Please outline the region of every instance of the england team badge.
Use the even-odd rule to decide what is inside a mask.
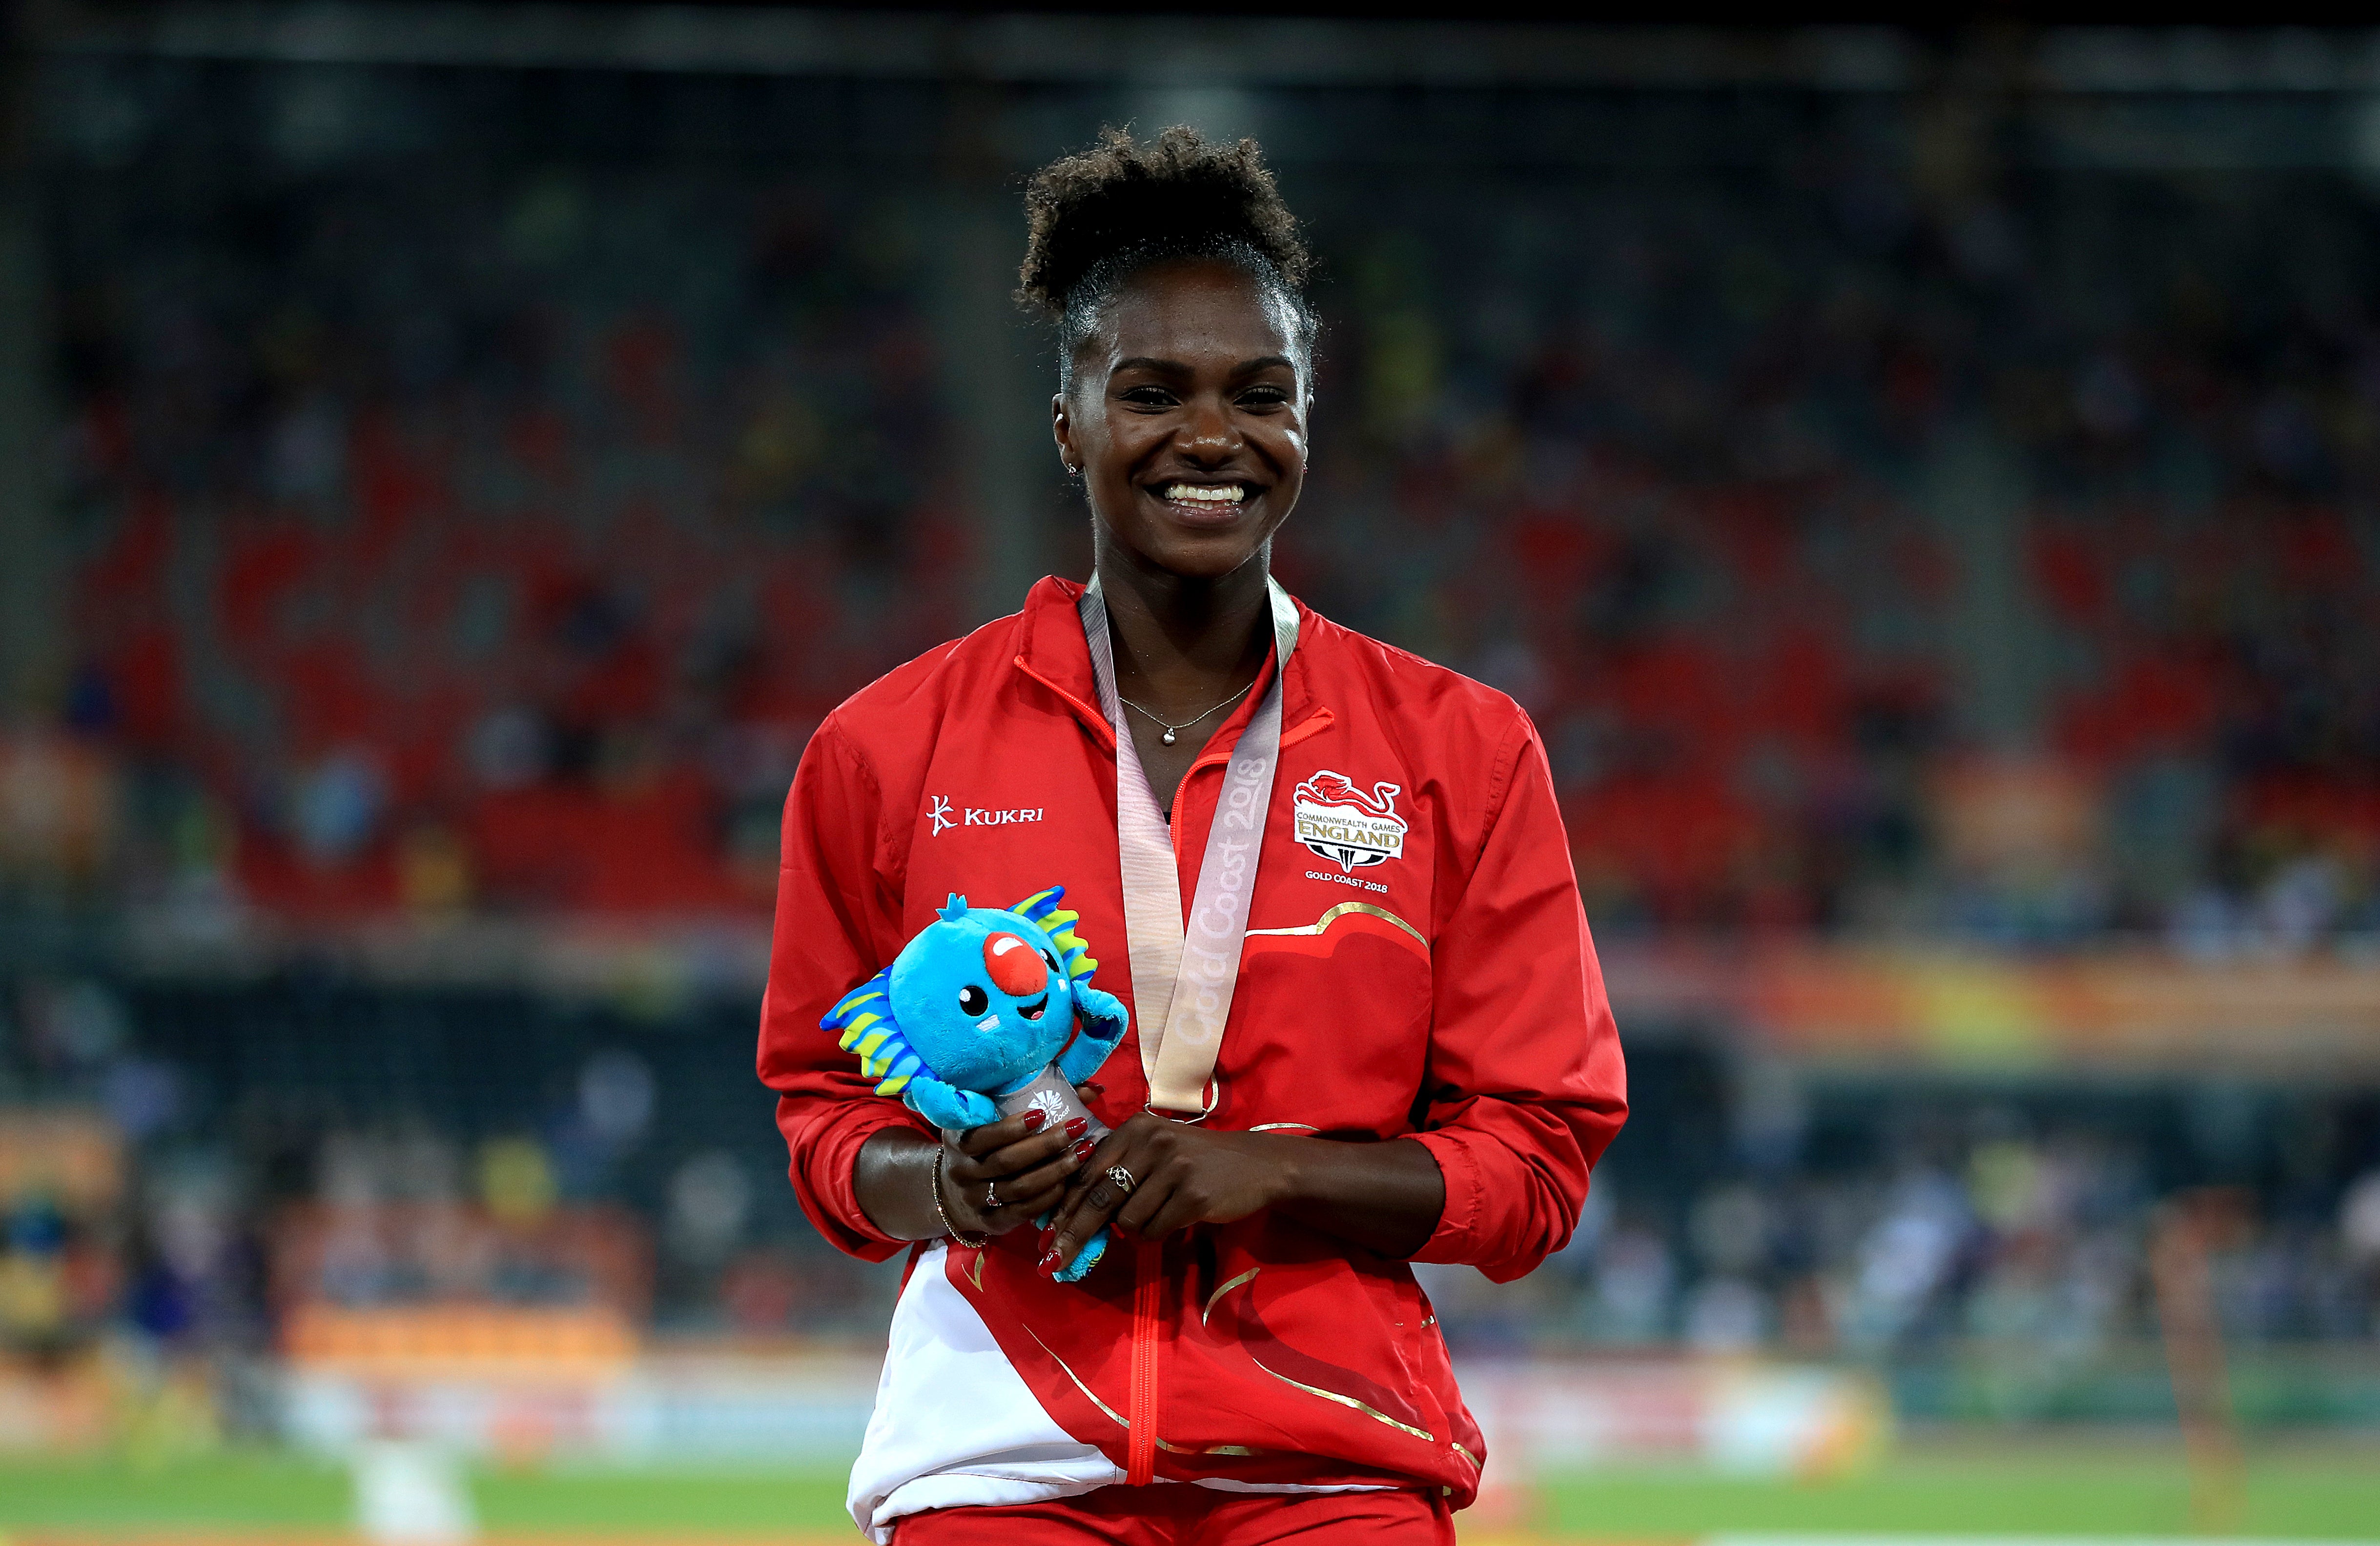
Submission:
[[[1408,824],[1395,814],[1394,800],[1402,787],[1378,781],[1366,796],[1342,773],[1322,769],[1297,785],[1293,792],[1296,839],[1321,858],[1340,864],[1343,872],[1381,864],[1401,855]]]

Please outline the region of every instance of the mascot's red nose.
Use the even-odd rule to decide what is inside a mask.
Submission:
[[[983,949],[986,965],[995,984],[1011,996],[1021,996],[1041,988],[1046,979],[1046,967],[1028,942],[1011,933],[993,933],[987,937]]]

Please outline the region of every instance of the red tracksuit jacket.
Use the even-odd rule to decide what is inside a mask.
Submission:
[[[1525,1274],[1572,1236],[1595,1162],[1625,1118],[1624,1069],[1539,738],[1506,696],[1301,609],[1301,634],[1283,682],[1282,745],[1238,984],[1217,1066],[1216,1127],[1309,1132],[1325,1141],[1418,1140],[1443,1169],[1444,1214],[1416,1260],[1473,1264],[1500,1282]],[[808,744],[791,790],[758,1069],[779,1099],[793,1184],[810,1220],[844,1250],[876,1261],[909,1247],[873,1227],[854,1195],[855,1156],[876,1130],[925,1125],[894,1100],[880,1097],[818,1021],[837,998],[892,959],[953,891],[997,906],[1062,883],[1106,989],[1133,1001],[1117,853],[1114,734],[1100,712],[1073,583],[1045,578],[1022,610],[896,670],[837,708]],[[1159,1477],[1285,1490],[1366,1484],[1440,1489],[1467,1504],[1484,1456],[1428,1303],[1405,1265],[1262,1214],[1136,1248],[1126,1240],[1082,1285],[1055,1285],[1035,1272],[1036,1231],[921,1253],[978,1316],[1050,1422],[1097,1457],[1071,1484],[1024,1495],[1077,1493],[1130,1464],[1136,1419]],[[1184,907],[1191,901],[1226,757],[1265,689],[1260,680],[1182,782],[1172,815]],[[1099,1074],[1101,1118],[1117,1125],[1147,1099],[1135,1030]],[[944,1480],[920,1507],[1020,1497]],[[876,1504],[906,1468],[968,1468],[947,1440],[941,1460],[892,1461]],[[941,1421],[955,1421],[968,1396],[953,1389]],[[917,1345],[895,1320],[893,1358]]]

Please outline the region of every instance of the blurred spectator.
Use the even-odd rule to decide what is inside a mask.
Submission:
[[[666,1228],[670,1245],[682,1258],[698,1264],[715,1264],[740,1242],[750,1209],[750,1186],[741,1167],[732,1155],[715,1149],[697,1154],[679,1166],[671,1181]]]

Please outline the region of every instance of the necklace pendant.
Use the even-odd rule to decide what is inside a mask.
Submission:
[[[1163,732],[1161,736],[1161,743],[1168,746],[1175,744],[1176,737],[1173,729],[1168,728]]]

